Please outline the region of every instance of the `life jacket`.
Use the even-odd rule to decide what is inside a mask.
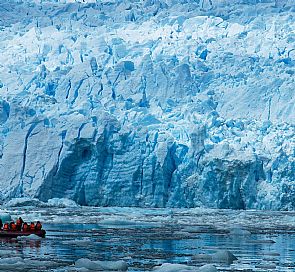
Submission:
[[[14,223],[12,223],[11,226],[11,230],[15,231],[16,230],[17,230],[16,224]]]
[[[9,224],[7,223],[5,223],[3,229],[3,230],[8,231],[9,229]]]
[[[30,230],[35,230],[35,224],[32,222],[30,225]]]
[[[23,225],[23,231],[28,231],[28,225],[29,224],[25,223]]]
[[[37,223],[35,228],[37,229],[35,230],[41,230],[42,228],[42,224],[39,222]]]

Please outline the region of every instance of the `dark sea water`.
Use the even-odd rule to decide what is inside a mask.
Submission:
[[[130,271],[150,271],[156,266],[165,263],[174,263],[190,265],[198,267],[206,263],[194,260],[195,254],[212,254],[220,250],[228,250],[238,258],[233,264],[215,264],[219,271],[295,271],[295,240],[294,213],[280,212],[270,212],[210,210],[195,209],[187,210],[155,209],[151,210],[126,208],[39,208],[28,207],[7,209],[14,219],[18,214],[28,221],[41,219],[47,232],[46,238],[5,239],[0,240],[0,271],[82,271],[75,267],[75,261],[81,258],[87,258],[91,260],[113,261],[120,260],[127,262]],[[234,234],[236,229],[252,232],[244,235]]]

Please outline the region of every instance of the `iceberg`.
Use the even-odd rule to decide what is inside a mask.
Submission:
[[[12,220],[11,217],[12,216],[8,213],[1,210],[0,211],[0,219],[2,220],[2,224],[4,222],[8,222]]]
[[[0,42],[0,201],[5,202],[15,198],[37,199],[43,202],[56,198],[69,199],[80,205],[101,206],[175,207],[199,207],[247,209],[294,210],[295,144],[295,108],[294,85],[295,43],[294,2],[290,0],[197,0],[119,1],[37,0],[5,1],[0,2],[0,29],[2,38]]]
[[[212,265],[204,265],[199,268],[191,266],[181,264],[177,264],[165,263],[158,267],[156,267],[152,270],[154,271],[161,272],[187,272],[191,271],[200,272],[217,272],[217,269]]]
[[[193,260],[197,262],[218,263],[223,263],[229,265],[233,263],[234,261],[238,260],[236,256],[235,256],[229,251],[223,250],[221,250],[211,255],[207,254],[199,254],[192,257]]]
[[[128,269],[127,263],[123,261],[113,261],[115,262],[109,261],[92,261],[88,259],[84,258],[80,259],[78,259],[75,264],[75,267],[78,268],[84,268],[88,270],[95,271],[127,271]]]
[[[21,257],[10,257],[4,256],[6,257],[2,257],[0,261],[0,269],[3,271],[8,271],[17,270],[21,265],[21,267],[25,267],[28,269],[38,269],[42,266],[45,270],[47,267],[49,268],[55,265],[56,265],[56,263],[52,261],[44,260],[28,260]]]

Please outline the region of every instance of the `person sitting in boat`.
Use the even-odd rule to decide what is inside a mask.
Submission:
[[[22,228],[23,231],[25,232],[29,230],[29,226],[28,226],[27,222],[24,222]]]
[[[11,222],[10,227],[10,228],[12,231],[16,231],[17,229],[17,227],[15,223],[13,222]]]
[[[9,231],[9,224],[7,223],[5,223],[3,229],[5,231]]]
[[[19,217],[16,222],[16,226],[18,231],[21,231],[22,227],[22,225],[24,222],[22,218],[20,217]]]
[[[33,230],[35,230],[35,226],[34,222],[31,222],[29,229],[32,231]]]
[[[11,221],[9,224],[9,229],[12,230],[12,224],[15,224],[14,221]]]
[[[42,223],[41,225],[40,221],[37,221],[36,223],[35,230],[41,230],[42,228]]]

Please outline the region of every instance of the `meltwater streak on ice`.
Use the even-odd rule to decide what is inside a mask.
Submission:
[[[13,218],[19,215],[28,221],[38,218],[43,220],[48,236],[44,239],[14,239],[9,242],[5,240],[0,240],[0,250],[1,256],[0,269],[15,267],[15,261],[8,265],[10,258],[17,258],[21,265],[35,271],[36,267],[43,267],[45,271],[78,271],[74,264],[78,259],[87,258],[93,261],[101,260],[106,261],[125,261],[128,265],[128,271],[150,271],[154,266],[166,263],[185,264],[199,267],[208,261],[198,259],[198,254],[207,254],[211,255],[220,250],[226,250],[231,252],[239,259],[231,265],[223,264],[217,264],[218,271],[246,271],[250,269],[254,272],[277,271],[295,271],[295,228],[294,213],[220,210],[196,209],[146,209],[124,208],[62,208],[35,208],[33,213],[31,207],[7,209]]]
[[[193,207],[202,206],[219,208],[293,210],[295,191],[293,184],[295,175],[294,80],[295,39],[294,0],[211,0],[107,1],[33,0],[15,1],[1,0],[0,8],[0,200],[5,201],[14,197],[34,197],[46,202],[50,198],[67,197],[82,205],[162,207]]]

